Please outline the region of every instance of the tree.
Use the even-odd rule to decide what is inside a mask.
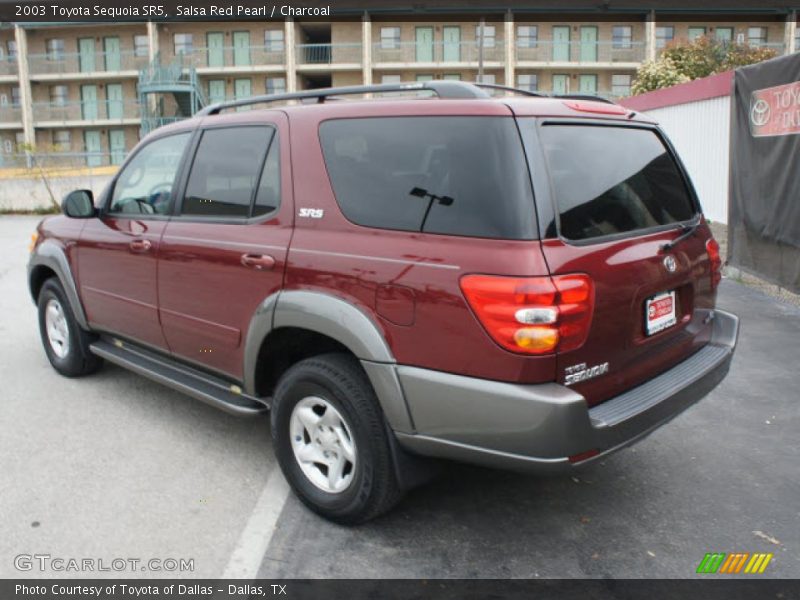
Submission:
[[[638,94],[726,71],[732,69],[774,58],[777,54],[775,49],[721,41],[707,36],[703,36],[691,41],[677,41],[665,48],[657,60],[645,62],[638,68],[636,79],[632,87],[632,93]]]

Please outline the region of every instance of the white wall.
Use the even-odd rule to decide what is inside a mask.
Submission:
[[[40,176],[31,175],[24,177],[0,179],[0,209],[23,211],[51,207],[50,195]],[[48,182],[56,201],[60,204],[61,200],[67,193],[76,189],[91,189],[95,195],[99,194],[111,179],[112,175],[85,174],[73,176],[48,176]]]
[[[689,173],[699,197],[706,218],[716,222],[727,223],[728,205],[730,102],[729,96],[724,96],[690,103],[644,111],[647,115],[657,120],[676,148]]]

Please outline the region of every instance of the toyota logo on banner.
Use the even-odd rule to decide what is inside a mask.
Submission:
[[[749,121],[751,134],[755,137],[779,136],[796,134],[800,134],[800,81],[758,90],[752,93],[750,102]]]

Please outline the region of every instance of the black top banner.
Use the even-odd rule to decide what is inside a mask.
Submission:
[[[75,23],[114,21],[158,21],[183,20],[224,21],[306,19],[322,20],[337,19],[360,19],[365,11],[378,15],[394,16],[404,14],[414,18],[471,13],[502,15],[508,11],[536,13],[540,15],[572,13],[579,14],[591,13],[594,18],[624,14],[643,18],[652,11],[671,14],[672,20],[701,18],[696,1],[682,0],[561,0],[557,3],[550,0],[383,0],[332,0],[328,1],[298,0],[272,2],[266,0],[110,0],[0,0],[0,22]],[[777,20],[784,18],[798,4],[798,0],[775,0],[760,2],[753,0],[708,0],[702,4],[702,13],[744,18],[751,14],[770,15]]]

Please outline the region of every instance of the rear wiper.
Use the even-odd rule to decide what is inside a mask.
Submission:
[[[673,248],[682,241],[694,235],[700,225],[700,219],[691,224],[685,224],[680,227],[683,233],[673,240],[664,244],[660,248],[660,252],[667,252]]]

